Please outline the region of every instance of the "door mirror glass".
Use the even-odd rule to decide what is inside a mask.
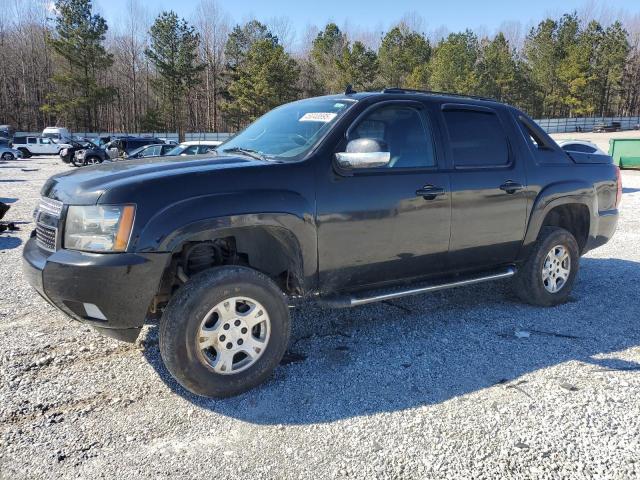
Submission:
[[[386,143],[376,139],[366,138],[360,138],[349,141],[345,152],[336,153],[336,160],[341,168],[350,169],[372,168],[383,167],[387,166],[392,158]]]

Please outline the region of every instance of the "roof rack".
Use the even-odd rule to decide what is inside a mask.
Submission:
[[[455,97],[468,98],[480,100],[497,102],[498,100],[494,98],[472,95],[460,94],[445,92],[425,90],[404,88],[395,87],[393,88],[386,88],[382,90],[382,93],[418,93],[434,95],[447,96]]]

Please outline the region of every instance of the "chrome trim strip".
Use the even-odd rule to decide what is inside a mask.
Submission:
[[[63,207],[63,203],[46,197],[41,197],[38,209],[48,214],[56,217],[60,217]]]
[[[425,287],[394,292],[370,297],[363,298],[351,297],[349,301],[351,306],[358,306],[381,301],[394,299],[412,295],[425,293],[452,288],[480,283],[512,277],[516,272],[516,268],[510,265],[504,272],[491,275],[464,280]]]

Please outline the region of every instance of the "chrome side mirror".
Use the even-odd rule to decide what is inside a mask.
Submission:
[[[336,160],[341,168],[350,169],[373,168],[382,167],[387,166],[391,159],[391,156],[387,146],[384,142],[374,139],[363,138],[353,140],[348,143],[345,152],[336,153]]]

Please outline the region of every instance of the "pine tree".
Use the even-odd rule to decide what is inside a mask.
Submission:
[[[229,91],[232,101],[224,106],[226,110],[232,109],[230,113],[238,119],[238,127],[253,120],[279,105],[289,102],[298,98],[297,86],[299,78],[299,69],[294,59],[287,54],[282,46],[268,39],[255,41],[248,51],[245,60],[239,67],[237,79],[230,84]]]
[[[345,51],[348,47],[348,41],[346,36],[335,23],[326,24],[324,31],[321,31],[314,40],[310,54],[312,60],[316,66],[322,82],[325,87],[325,93],[335,93],[339,91],[343,91],[346,86],[344,75],[345,68],[342,64],[345,57]]]
[[[154,65],[158,76],[153,83],[154,87],[161,98],[167,125],[174,131],[178,131],[180,140],[184,139],[184,106],[186,98],[190,90],[201,82],[200,72],[205,68],[204,64],[199,63],[198,56],[199,36],[192,27],[183,19],[179,19],[175,12],[162,12],[156,19],[150,30],[150,47],[145,50],[145,54]]]
[[[447,39],[440,42],[436,48],[429,66],[430,83],[433,89],[448,92],[469,94],[477,91],[478,83],[476,68],[480,52],[479,43],[475,34],[468,30],[462,33],[450,34]]]
[[[431,48],[429,42],[419,33],[410,30],[406,25],[401,23],[386,34],[382,41],[379,51],[380,70],[383,82],[388,87],[403,87],[410,86],[419,87],[424,85],[418,85],[426,82],[426,67],[431,55]]]
[[[98,107],[111,101],[116,93],[112,87],[102,85],[99,81],[102,72],[111,66],[113,59],[103,45],[108,28],[105,19],[99,15],[92,13],[92,0],[58,0],[55,4],[56,13],[55,30],[49,39],[49,43],[55,52],[63,60],[57,63],[58,68],[52,79],[56,89],[48,96],[48,103],[42,107],[44,111],[55,114],[60,118],[74,121],[75,125],[82,125],[87,130],[98,130]]]

